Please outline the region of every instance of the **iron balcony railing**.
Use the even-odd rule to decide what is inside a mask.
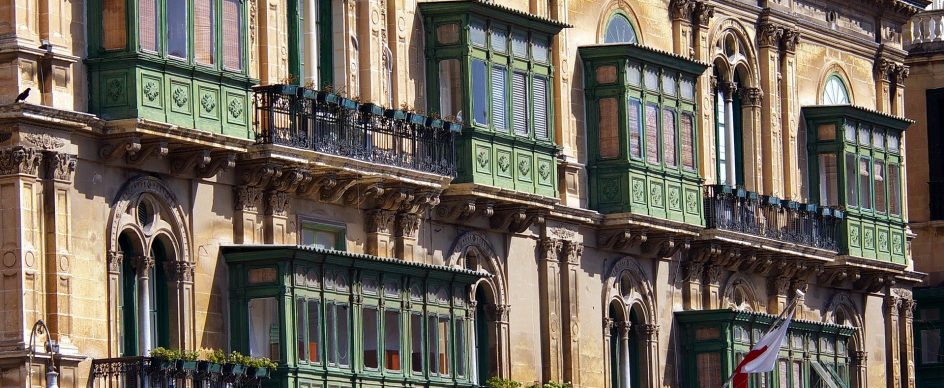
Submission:
[[[373,104],[361,104],[329,92],[318,91],[290,85],[268,85],[254,88],[255,120],[255,136],[258,143],[283,145],[380,164],[393,166],[442,175],[455,176],[456,169],[455,150],[455,137],[461,128],[459,124],[400,110],[386,109]]]
[[[841,211],[827,207],[782,200],[771,196],[762,196],[752,192],[721,185],[705,186],[705,210],[708,228],[733,231],[796,244],[838,252],[838,244],[839,228],[843,215]]]
[[[184,387],[203,388],[260,387],[267,378],[272,371],[264,368],[248,368],[242,365],[229,364],[225,365],[216,364],[205,361],[168,361],[149,357],[138,356],[92,360],[91,387],[100,388],[170,388]]]

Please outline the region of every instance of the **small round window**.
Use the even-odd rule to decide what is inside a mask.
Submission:
[[[146,201],[143,200],[138,203],[136,210],[136,214],[139,225],[146,228],[152,223],[154,215],[153,209],[151,205]]]
[[[624,15],[618,13],[611,16],[608,22],[604,38],[604,43],[637,43],[637,35],[631,23]]]

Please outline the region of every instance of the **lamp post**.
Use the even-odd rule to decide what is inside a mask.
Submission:
[[[45,350],[49,355],[49,359],[47,367],[45,388],[59,388],[58,383],[58,378],[59,374],[55,366],[55,356],[59,351],[59,345],[50,338],[49,331],[44,321],[40,319],[34,325],[31,331],[28,349],[29,358],[28,375],[26,386],[30,387],[32,383],[32,364],[35,353],[35,338],[37,334],[46,334]]]

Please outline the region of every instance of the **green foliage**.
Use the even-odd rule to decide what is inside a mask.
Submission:
[[[246,365],[250,367],[263,368],[274,369],[278,366],[274,362],[269,359],[265,357],[258,358],[252,357],[254,358],[250,358],[249,363]]]
[[[553,381],[549,381],[549,382],[544,383],[542,387],[540,388],[571,388],[571,384],[569,383],[565,383]]]
[[[197,361],[200,357],[200,352],[195,350],[196,351],[179,351],[180,356],[180,360],[187,361]]]
[[[248,366],[251,360],[251,357],[242,354],[237,351],[232,351],[227,358],[227,363],[234,364],[239,364]]]
[[[207,361],[218,364],[225,364],[227,361],[227,357],[226,353],[222,350],[218,349],[208,350],[210,349],[204,349],[205,353],[204,357]]]
[[[169,349],[162,347],[158,347],[150,350],[150,356],[157,359],[161,359],[169,361],[175,361],[181,359],[182,355],[180,351],[175,349]]]
[[[250,367],[264,368],[273,369],[277,368],[277,364],[271,360],[265,357],[256,358],[241,354],[237,351],[233,351],[227,355],[223,350],[217,349],[202,349],[195,351],[183,351],[176,349],[170,349],[160,347],[150,350],[150,356],[154,358],[170,361],[178,361],[176,360],[190,361],[205,360],[213,363],[222,364],[238,364]]]
[[[509,379],[498,378],[493,376],[488,379],[485,383],[485,386],[489,388],[522,388],[522,383]]]

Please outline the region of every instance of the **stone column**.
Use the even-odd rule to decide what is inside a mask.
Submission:
[[[737,85],[732,82],[722,82],[718,85],[721,89],[724,97],[725,111],[725,125],[724,132],[726,166],[726,178],[724,183],[730,186],[736,186],[736,169],[735,167],[737,163],[735,149],[736,151],[734,129],[733,106],[733,99],[737,89]]]
[[[901,349],[901,373],[904,387],[915,387],[915,361],[914,348],[913,325],[913,311],[916,305],[914,300],[910,298],[903,298],[901,302],[900,319],[900,333],[901,339],[900,343]]]
[[[868,378],[867,351],[860,350],[852,351],[851,358],[853,369],[851,378],[852,382],[851,388],[868,388]]]
[[[886,359],[886,375],[888,388],[901,388],[901,377],[899,327],[899,314],[901,303],[901,299],[891,295],[889,289],[889,295],[885,296],[884,307],[886,319],[885,325]]]
[[[42,159],[41,153],[34,149],[21,146],[0,149],[0,228],[0,246],[4,247],[0,255],[0,291],[4,296],[4,302],[0,309],[0,316],[4,317],[4,324],[0,326],[0,349],[26,349],[29,335],[24,329],[32,326],[38,319],[43,318],[42,303],[41,279],[43,268],[40,248],[42,244],[39,225],[38,213],[41,211],[39,197],[41,190],[36,178]]]
[[[760,70],[760,88],[768,94],[761,104],[761,121],[767,127],[757,130],[761,158],[754,159],[751,164],[755,164],[758,168],[754,171],[768,179],[760,181],[755,190],[774,195],[782,196],[782,188],[779,176],[782,171],[780,139],[781,129],[780,112],[780,54],[779,49],[783,28],[767,22],[759,27],[758,42],[759,46],[758,59]]]
[[[798,143],[799,115],[799,99],[797,89],[796,48],[800,35],[797,29],[784,29],[781,42],[780,74],[781,78],[780,87],[780,106],[782,137],[783,183],[782,197],[796,199],[801,197],[802,178],[800,174],[800,154],[805,154],[802,150],[806,148],[806,144]]]
[[[173,290],[172,306],[169,312],[171,322],[173,322],[170,341],[179,349],[196,349],[195,336],[193,291],[194,293],[194,274],[195,264],[183,261],[173,261],[165,263],[165,270],[168,275],[168,289]]]
[[[121,316],[120,301],[123,286],[121,280],[121,272],[124,258],[122,251],[111,251],[107,253],[108,291],[108,348],[108,357],[119,357],[121,347],[120,340],[123,327],[123,317]]]
[[[611,388],[617,388],[615,387],[610,387],[609,381],[611,380],[612,372],[612,354],[611,348],[613,339],[611,335],[611,331],[615,327],[616,323],[610,318],[604,317],[602,327],[604,350],[604,363],[603,367],[605,380],[606,381],[605,386]]]
[[[542,339],[541,344],[542,366],[542,380],[547,381],[561,381],[563,351],[561,335],[561,296],[559,260],[562,241],[544,236],[539,242],[541,261],[539,276],[539,283]]]
[[[395,213],[391,211],[380,209],[366,211],[365,216],[366,220],[365,224],[367,229],[366,253],[377,256],[384,257],[394,257],[394,243],[391,237],[391,228],[393,225]]]
[[[631,374],[630,361],[629,336],[632,328],[630,322],[626,321],[622,321],[617,323],[620,336],[620,352],[621,354],[618,367],[621,369],[620,378],[620,388],[630,388]]]
[[[77,353],[78,349],[71,341],[72,325],[72,283],[71,204],[72,181],[76,163],[76,155],[67,154],[53,151],[43,151],[43,158],[46,174],[43,184],[43,216],[45,235],[45,272],[47,317],[46,322],[53,337],[60,343],[60,351],[67,355]]]
[[[153,257],[147,256],[139,256],[135,258],[135,267],[137,271],[138,281],[138,331],[139,355],[148,355],[152,347],[151,339],[152,331],[150,296],[150,271],[153,267],[155,263]]]
[[[563,362],[563,381],[570,382],[572,386],[580,386],[580,343],[579,306],[578,296],[579,286],[577,279],[581,271],[579,265],[582,256],[583,246],[581,242],[567,241],[564,244],[564,260],[560,261],[562,267],[560,273],[562,295],[561,306],[561,314],[562,320],[561,327],[564,357]]]

